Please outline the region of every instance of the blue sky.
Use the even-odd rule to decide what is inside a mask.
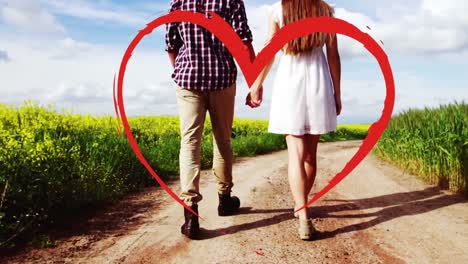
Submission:
[[[112,93],[112,80],[126,47],[138,31],[148,22],[167,11],[169,1],[77,0],[0,0],[0,95],[0,103],[20,105],[26,100],[36,100],[43,104],[55,104],[57,108],[73,108],[75,112],[98,114],[113,114]],[[465,0],[419,0],[407,1],[337,0],[329,3],[335,4],[337,17],[349,21],[378,40],[385,42],[383,47],[390,59],[395,75],[397,97],[395,113],[411,108],[431,107],[457,100],[468,100],[466,71],[468,67],[468,6]],[[171,69],[164,50],[164,30],[158,29],[141,43],[128,66],[124,91],[127,115],[177,114],[174,85],[170,78]],[[367,123],[375,121],[380,115],[385,94],[385,89],[382,75],[374,58],[366,52],[361,45],[345,37],[340,37],[340,52],[342,56],[343,79],[342,84],[344,109],[339,121],[343,123]],[[254,43],[257,50],[261,48],[266,37],[266,25],[270,5],[277,1],[245,0],[250,25],[254,34]],[[253,110],[244,106],[243,102],[248,90],[240,75],[237,95],[236,116],[241,117],[268,119],[271,77],[266,82],[265,104],[259,109]]]

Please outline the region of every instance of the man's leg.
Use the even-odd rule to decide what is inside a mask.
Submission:
[[[199,183],[201,166],[200,157],[200,149],[202,136],[206,113],[206,98],[202,92],[188,90],[177,87],[177,91],[176,91],[179,110],[181,137],[181,145],[179,158],[180,172],[180,180],[181,190],[180,197],[186,204],[190,206],[199,202],[203,198],[199,191]]]
[[[213,137],[213,171],[218,183],[218,191],[220,202],[218,209],[218,214],[222,216],[234,213],[240,206],[239,198],[230,196],[232,185],[233,187],[232,176],[233,154],[231,144],[231,137],[233,120],[236,89],[235,83],[232,86],[224,90],[210,92],[208,98],[208,109],[212,125]]]
[[[212,125],[213,137],[213,171],[218,183],[218,193],[223,194],[229,194],[233,185],[232,180],[232,172],[233,154],[231,144],[231,137],[234,111],[235,93],[236,87],[234,85],[224,90],[210,92],[209,97],[208,109]]]

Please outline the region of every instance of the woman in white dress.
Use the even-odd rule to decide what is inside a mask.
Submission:
[[[337,116],[341,111],[340,79],[341,75],[341,66],[336,34],[327,34],[318,32],[307,36],[292,40],[284,47],[282,56],[279,63],[274,83],[269,124],[269,132],[279,134],[285,134],[287,143],[289,160],[288,167],[288,177],[295,204],[294,211],[306,204],[316,176],[316,157],[317,147],[320,135],[336,130],[337,124]],[[283,0],[274,5],[270,17],[270,39],[284,25],[306,18],[322,16],[333,16],[333,9],[323,0]],[[254,108],[261,105],[263,94],[263,83],[274,62],[274,58],[264,69],[252,87],[245,103]],[[299,218],[299,235],[301,239],[311,239],[315,230],[307,209],[298,211],[295,216]],[[326,48],[327,56],[326,58],[323,49],[324,44]]]

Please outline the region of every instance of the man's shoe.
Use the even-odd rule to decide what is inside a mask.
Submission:
[[[240,207],[240,200],[239,198],[235,196],[230,197],[232,196],[229,194],[218,194],[219,198],[218,215],[221,216],[228,216],[233,214],[237,212]]]
[[[199,225],[199,221],[198,216],[195,215],[185,208],[184,207],[184,212],[185,222],[181,227],[181,233],[191,239],[195,239],[198,238],[199,232],[200,230]],[[199,205],[195,204],[190,207],[192,210],[198,214],[198,206]]]

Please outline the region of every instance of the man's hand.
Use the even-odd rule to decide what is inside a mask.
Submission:
[[[338,117],[341,113],[342,109],[341,96],[339,95],[335,95],[336,112],[336,113]]]
[[[252,108],[256,108],[260,106],[262,102],[263,98],[263,86],[261,86],[257,87],[251,88],[251,92],[247,95],[246,101],[246,105],[250,106]]]

